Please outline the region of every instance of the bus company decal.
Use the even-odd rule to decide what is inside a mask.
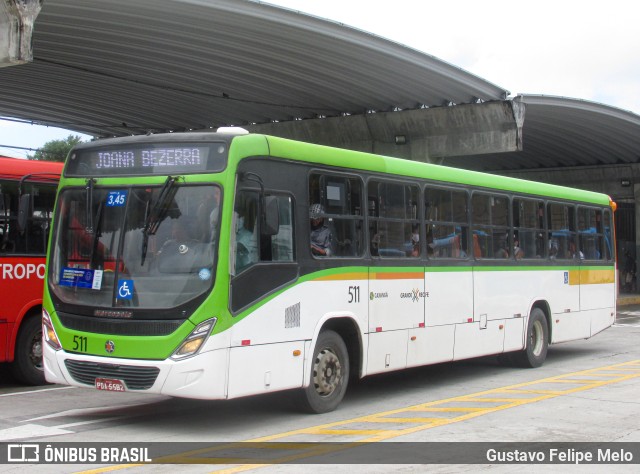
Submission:
[[[370,300],[379,299],[384,299],[388,298],[388,292],[386,291],[382,292],[370,292]]]
[[[45,263],[37,264],[30,263],[24,264],[22,263],[14,264],[5,263],[0,265],[0,278],[6,280],[10,279],[11,280],[16,279],[16,280],[36,278],[43,280],[45,275]]]
[[[406,292],[401,292],[400,294],[400,298],[404,298],[411,299],[413,303],[414,302],[419,302],[420,298],[424,298],[428,297],[428,292],[422,291],[421,292],[419,288],[414,288],[410,290],[412,291]]]
[[[107,340],[105,343],[105,351],[110,354],[114,352],[115,350],[115,343],[111,340]]]

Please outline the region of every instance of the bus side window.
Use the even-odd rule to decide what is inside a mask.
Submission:
[[[271,257],[272,261],[287,262],[293,262],[295,258],[294,252],[293,225],[293,199],[287,195],[278,195],[279,222],[278,233],[270,237],[271,253]]]
[[[515,259],[538,259],[545,257],[544,234],[544,221],[543,217],[544,205],[542,201],[537,201],[529,199],[514,198],[512,206],[513,213],[514,243],[513,242]]]
[[[419,257],[421,245],[421,228],[418,220],[417,209],[419,198],[419,186],[392,182],[372,180],[368,184],[368,194],[370,203],[373,202],[375,207],[370,208],[370,215],[375,208],[377,215],[369,217],[371,241],[370,251],[373,256],[396,258]]]
[[[509,198],[505,196],[494,194],[474,193],[472,196],[473,235],[477,240],[482,253],[482,258],[495,258],[499,259],[510,258],[513,256],[513,245],[511,242],[509,216]]]
[[[314,173],[309,176],[309,192],[308,201],[310,209],[308,233],[310,241],[309,249],[311,254],[316,258],[344,258],[361,256],[364,251],[364,219],[363,188],[362,181],[358,178],[327,173]],[[327,231],[330,235],[330,243],[328,247],[328,256],[313,248],[311,240],[312,234],[316,240],[320,236],[324,237]],[[317,226],[325,226],[328,230],[321,229]],[[311,214],[317,217],[311,220]]]
[[[448,189],[426,188],[425,193],[425,219],[427,226],[426,240],[427,244],[427,254],[430,258],[443,259],[467,259],[468,231],[468,214],[467,195],[465,191]],[[474,256],[479,256],[480,249],[478,240],[475,235],[473,239],[474,250],[477,246],[478,251]]]
[[[237,197],[234,214],[233,229],[234,233],[235,267],[236,274],[240,272],[258,261],[258,227],[256,223],[258,208],[258,194],[254,192],[240,192]]]

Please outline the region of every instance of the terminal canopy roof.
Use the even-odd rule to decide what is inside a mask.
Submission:
[[[250,125],[387,112],[505,100],[510,92],[459,68],[431,56],[377,36],[338,23],[250,0],[44,0],[35,24],[33,36],[33,63],[0,68],[0,116],[70,129],[98,137],[205,129],[231,125]],[[571,99],[523,96],[526,107],[523,131],[523,151],[483,155],[443,158],[443,164],[491,171],[640,162],[640,118],[634,114],[598,104]],[[412,129],[404,131],[411,140]]]
[[[368,110],[392,110],[506,98],[507,91],[461,69],[410,48],[334,22],[254,1],[232,0],[45,0],[35,23],[33,42],[33,63],[0,69],[0,116],[16,117],[68,128],[96,136],[116,136],[140,133],[197,129],[364,113]]]

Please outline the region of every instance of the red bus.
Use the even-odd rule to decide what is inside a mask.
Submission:
[[[37,385],[45,383],[42,362],[42,342],[41,311],[46,250],[57,185],[64,163],[38,161],[0,157],[0,362],[9,362],[11,371],[18,380],[26,384]]]

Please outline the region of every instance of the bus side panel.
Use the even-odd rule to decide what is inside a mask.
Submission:
[[[611,326],[615,321],[616,312],[614,308],[603,308],[605,309],[600,309],[589,311],[591,323],[591,336],[595,335]]]
[[[407,367],[407,352],[408,330],[391,331],[374,333],[369,333],[369,341],[367,371],[368,374],[373,374],[402,369]]]
[[[488,320],[519,318],[527,316],[528,308],[533,295],[542,294],[541,281],[536,278],[536,272],[527,270],[521,271],[498,270],[494,271],[476,271],[473,276],[474,280],[474,320],[479,321],[481,315],[486,315]]]
[[[581,288],[580,297],[580,311],[606,308],[612,308],[615,302],[615,272],[613,268],[604,267],[600,268],[589,268],[580,270],[580,284]]]
[[[583,268],[580,272],[580,305],[582,313],[586,311],[590,316],[590,331],[589,335],[592,336],[612,325],[615,319],[615,270],[611,267],[593,268]]]
[[[473,275],[469,267],[460,271],[440,271],[427,269],[425,276],[425,289],[426,293],[425,304],[425,315],[426,327],[449,325],[466,322],[473,317]]]
[[[409,330],[409,337],[407,359],[407,366],[410,367],[453,361],[453,353],[455,326],[454,324],[439,326],[432,326],[424,328],[418,328]]]
[[[544,294],[549,295],[549,302],[551,309],[551,325],[552,343],[574,340],[589,337],[591,332],[590,327],[590,319],[588,315],[580,312],[580,270],[573,268],[560,268],[547,272],[551,277],[545,279],[547,283]]]
[[[591,336],[591,322],[589,312],[573,312],[569,313],[552,315],[552,343],[556,343],[561,342],[587,338]]]
[[[235,347],[230,349],[228,397],[232,398],[272,391],[301,387],[303,382],[304,344],[304,340],[284,343],[260,345],[260,346]]]
[[[9,346],[8,342],[8,335],[12,329],[12,325],[5,320],[0,320],[0,362],[4,362],[8,360],[8,355],[9,351],[8,346]]]
[[[456,324],[455,332],[454,360],[466,359],[491,354],[499,353],[503,351],[505,334],[504,331],[505,320],[496,320],[488,321],[481,317],[481,320],[465,324]]]
[[[9,321],[6,327],[8,344],[2,346],[6,355],[6,360],[10,361],[14,359],[15,342],[23,316],[32,308],[42,303],[43,284],[45,265],[43,257],[3,257],[0,261],[0,301],[2,305],[2,312],[0,318]],[[0,360],[3,360],[1,354]]]
[[[414,278],[411,278],[411,272],[384,272],[380,269],[371,268],[369,275],[369,332],[380,332],[414,328],[424,325],[424,271],[415,272]]]

